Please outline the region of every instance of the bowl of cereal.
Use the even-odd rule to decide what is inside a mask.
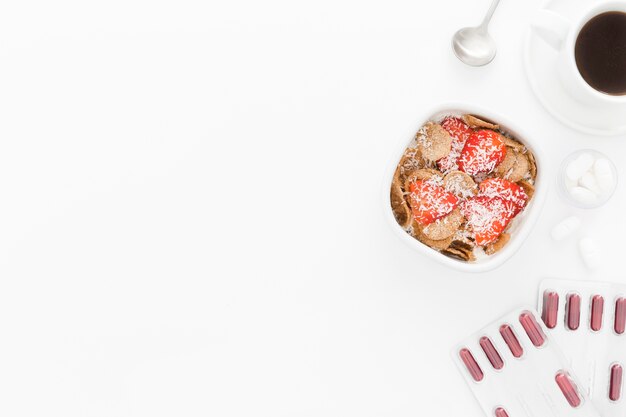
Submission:
[[[402,240],[417,251],[458,270],[469,272],[483,272],[498,267],[520,248],[537,219],[545,198],[547,185],[542,153],[535,139],[503,116],[473,105],[456,103],[439,106],[425,114],[403,139],[389,166],[383,187],[385,214],[394,230]]]

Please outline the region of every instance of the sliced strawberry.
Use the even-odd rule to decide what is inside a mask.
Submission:
[[[497,165],[501,163],[506,154],[506,147],[499,133],[491,130],[484,129],[473,132],[467,140],[465,144],[458,160],[458,166],[460,170],[470,175],[474,175],[480,173],[488,173],[494,170]]]
[[[498,197],[492,198],[485,196],[479,196],[470,198],[461,203],[461,211],[467,220],[472,231],[477,245],[482,246],[490,243],[496,240],[507,226],[510,220],[514,217],[517,206],[512,202]]]
[[[409,200],[413,215],[416,221],[422,225],[427,225],[448,214],[458,205],[458,200],[453,194],[448,192],[443,188],[423,180],[419,180],[410,184],[409,189]]]
[[[466,141],[472,132],[472,129],[461,119],[457,117],[447,117],[441,122],[441,126],[449,133],[453,140],[452,141],[451,150],[449,154],[436,162],[441,171],[446,172],[458,169],[457,161]]]
[[[528,197],[523,188],[518,185],[517,184],[502,178],[490,178],[481,182],[479,186],[479,195],[490,197],[490,198],[497,197],[513,202],[516,206],[515,216],[523,209],[526,204]]]
[[[472,132],[472,130],[461,118],[455,117],[447,117],[441,122],[441,126],[455,139],[458,139],[463,141],[467,140]]]

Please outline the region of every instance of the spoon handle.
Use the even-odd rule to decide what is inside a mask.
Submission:
[[[484,29],[486,29],[498,5],[500,1],[501,0],[493,0],[491,5],[483,21],[480,26]]]

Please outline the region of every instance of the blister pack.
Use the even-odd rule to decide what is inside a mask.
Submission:
[[[539,309],[542,313],[542,320],[549,333],[561,347],[569,363],[581,382],[587,395],[603,417],[626,417],[626,400],[622,399],[623,369],[626,365],[626,285],[597,282],[548,279],[541,282],[539,294]]]
[[[479,331],[456,346],[452,354],[454,360],[486,415],[490,417],[558,417],[600,417],[580,386],[565,357],[550,336],[537,313],[529,308],[521,308],[513,311]]]

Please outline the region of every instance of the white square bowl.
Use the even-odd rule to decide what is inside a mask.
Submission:
[[[385,217],[400,239],[416,251],[452,268],[465,272],[485,272],[496,268],[501,265],[519,249],[532,229],[539,215],[545,199],[548,185],[547,176],[549,171],[545,163],[545,156],[538,143],[536,138],[531,137],[527,132],[502,115],[475,105],[463,103],[446,103],[433,108],[421,117],[417,118],[416,123],[402,139],[388,166],[383,183],[383,199]],[[529,204],[511,223],[511,239],[503,249],[493,255],[481,257],[474,262],[466,262],[451,258],[420,242],[405,231],[396,221],[390,203],[390,190],[395,170],[406,148],[413,139],[417,131],[429,120],[437,120],[446,115],[461,115],[472,114],[484,118],[500,125],[502,130],[512,135],[523,144],[534,154],[537,167],[537,175],[535,183],[535,193]]]

